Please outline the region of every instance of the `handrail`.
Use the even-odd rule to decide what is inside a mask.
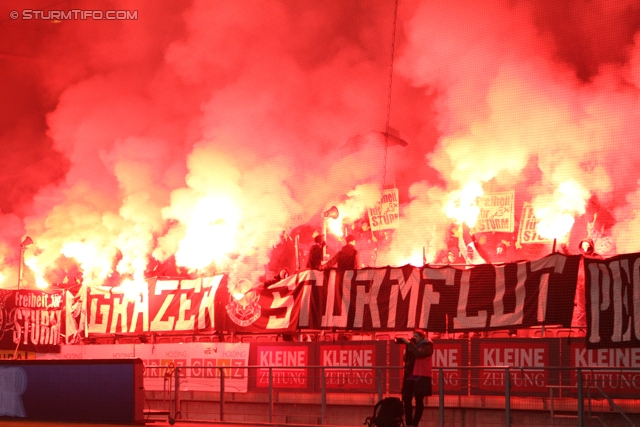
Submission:
[[[637,427],[633,422],[621,408],[599,387],[601,386],[596,385],[595,387],[602,395],[607,400],[611,407],[612,407],[622,415],[633,427]]]

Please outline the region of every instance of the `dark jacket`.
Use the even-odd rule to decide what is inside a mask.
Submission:
[[[426,339],[417,344],[413,337],[407,345],[406,343],[406,350],[404,356],[404,379],[413,377],[413,373],[416,359],[421,359],[432,356],[433,352],[433,344],[430,340]]]
[[[597,259],[604,259],[603,256],[595,252],[595,246],[593,240],[590,238],[586,238],[581,240],[578,246],[579,250],[579,254],[586,258]],[[563,243],[560,248],[560,252],[565,255],[569,256],[574,254],[569,250],[567,246]],[[582,242],[587,242],[590,246],[590,250],[587,252],[583,252],[582,247]],[[581,267],[578,274],[583,271]]]
[[[323,256],[323,249],[324,245],[320,244],[314,244],[310,250],[308,259],[307,268],[312,269],[318,270],[322,264]]]
[[[341,270],[354,270],[360,267],[360,262],[358,252],[352,244],[348,243],[337,253],[324,265],[325,268],[329,268],[335,266]]]
[[[604,259],[604,257],[599,254],[595,252],[595,245],[592,239],[590,238],[586,238],[582,240],[581,240],[579,244],[579,248],[582,255],[589,258],[600,259]],[[582,246],[583,242],[587,242],[590,246],[589,250],[587,252],[583,252],[582,250]]]

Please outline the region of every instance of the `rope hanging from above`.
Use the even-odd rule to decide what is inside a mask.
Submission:
[[[388,88],[387,111],[384,137],[385,139],[384,144],[383,169],[381,187],[381,195],[385,188],[386,183],[387,161],[389,142],[390,122],[392,89],[394,65],[395,43],[397,22],[398,0],[395,0],[394,5],[394,9],[391,46],[391,56]],[[375,268],[378,254],[378,239],[376,239],[376,246],[373,258],[373,265]],[[373,234],[373,230],[371,230],[372,236]]]

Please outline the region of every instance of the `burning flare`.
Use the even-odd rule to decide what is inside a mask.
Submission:
[[[218,196],[209,195],[202,198],[197,202],[189,216],[185,237],[180,241],[179,248],[175,255],[177,264],[188,268],[203,269],[215,261],[220,261],[227,254],[232,253],[237,244],[236,239],[241,215],[240,210],[231,199],[222,195]]]
[[[462,189],[454,191],[449,194],[449,201],[445,203],[443,210],[446,215],[454,220],[458,224],[466,223],[471,229],[475,224],[481,209],[477,204],[477,199],[484,194],[481,184],[478,182],[470,182],[464,185]]]
[[[534,214],[539,221],[537,227],[537,231],[540,236],[549,239],[557,239],[562,242],[566,242],[575,221],[575,216],[584,214],[586,210],[586,205],[589,195],[588,191],[575,181],[570,180],[561,183],[551,196],[539,196],[533,201]]]

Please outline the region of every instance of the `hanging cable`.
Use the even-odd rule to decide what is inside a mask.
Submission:
[[[385,140],[384,142],[383,169],[381,187],[381,196],[384,191],[386,183],[386,173],[387,165],[388,147],[389,143],[388,141],[390,126],[391,103],[393,78],[394,64],[395,44],[397,20],[398,0],[395,0],[394,5],[393,25],[392,30],[391,53],[390,69],[389,73],[388,92],[386,123],[384,136]],[[373,261],[373,267],[375,267],[378,255],[379,241],[376,237],[376,246]],[[372,237],[374,232],[371,229]]]

